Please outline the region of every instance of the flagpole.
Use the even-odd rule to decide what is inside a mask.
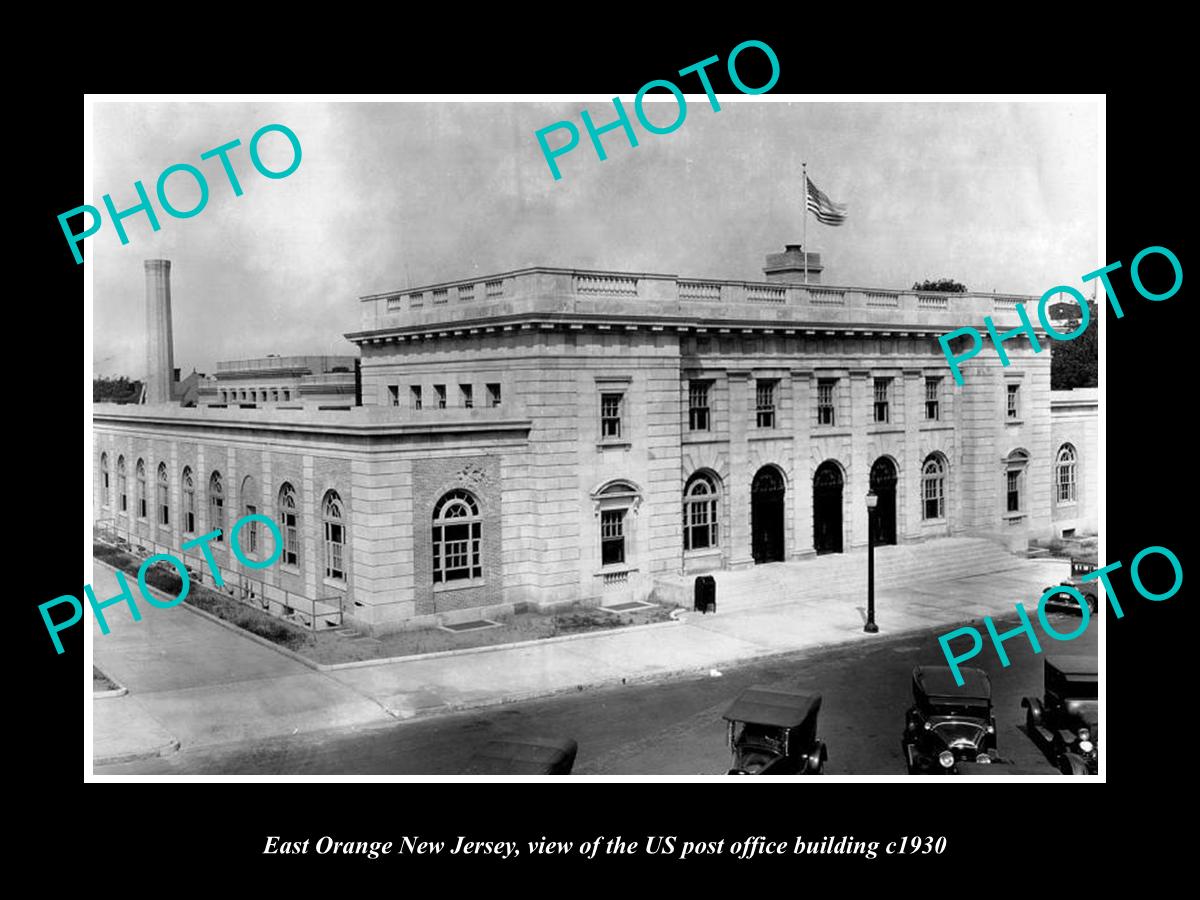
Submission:
[[[802,251],[804,259],[804,284],[808,284],[807,247],[807,212],[808,182],[806,170],[806,162],[802,162],[803,176],[803,195],[802,202],[804,213],[803,235],[802,242]]]

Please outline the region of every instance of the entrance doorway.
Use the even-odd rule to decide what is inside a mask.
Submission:
[[[813,499],[814,523],[814,549],[818,554],[829,553],[839,553],[843,551],[842,519],[842,498],[844,482],[840,466],[828,459],[819,466],[814,476]]]
[[[878,545],[891,545],[896,543],[896,486],[898,473],[895,465],[888,457],[879,457],[870,469],[870,490],[877,495],[878,500],[874,515],[875,527],[874,542]]]
[[[782,561],[784,557],[784,512],[785,484],[781,473],[774,466],[764,466],[756,474],[753,480],[751,491],[752,509],[752,552],[755,563]]]

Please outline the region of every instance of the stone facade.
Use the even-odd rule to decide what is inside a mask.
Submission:
[[[170,548],[189,538],[180,529],[180,481],[185,465],[195,474],[197,529],[209,529],[207,486],[214,470],[224,479],[227,527],[251,505],[279,517],[278,496],[285,481],[295,490],[302,539],[296,566],[272,566],[259,576],[306,597],[341,597],[346,614],[375,629],[460,620],[519,606],[645,598],[659,578],[850,548],[867,543],[866,494],[877,489],[879,538],[911,543],[942,535],[983,535],[1016,547],[1061,528],[1095,529],[1095,407],[1051,405],[1048,352],[1033,354],[1025,336],[1006,340],[1007,368],[989,348],[965,366],[962,387],[951,379],[936,336],[991,315],[1000,330],[1016,325],[1015,296],[936,295],[797,284],[703,281],[637,273],[602,273],[540,268],[363,299],[363,326],[347,337],[360,347],[362,406],[347,411],[96,406],[96,466],[105,453],[111,487],[106,505],[96,478],[97,518],[112,518]],[[166,464],[173,507],[169,524],[159,527],[116,508],[116,456],[125,456],[131,486],[134,459]],[[331,489],[341,498],[346,519],[344,579],[327,579],[322,499]],[[1055,453],[1069,439],[1081,454],[1075,508],[1055,503]],[[438,519],[458,497],[457,520]]]

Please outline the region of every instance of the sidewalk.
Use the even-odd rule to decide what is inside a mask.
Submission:
[[[123,607],[109,607],[111,633],[103,637],[93,621],[96,663],[130,689],[126,697],[94,701],[94,758],[97,765],[168,752],[171,740],[186,748],[337,728],[367,727],[412,718],[602,686],[701,672],[765,657],[836,644],[879,639],[862,631],[865,601],[860,588],[851,587],[777,606],[708,615],[686,612],[681,621],[627,632],[602,632],[570,640],[319,672],[182,606],[163,610],[140,604],[144,620],[132,623]],[[1014,557],[1006,571],[938,578],[877,590],[876,607],[881,636],[954,625],[987,615],[1010,616],[1019,602],[1032,607],[1044,587],[1068,575],[1069,563],[1063,560],[1027,560]],[[111,568],[96,562],[92,584],[100,598],[119,592]],[[930,661],[941,655],[935,638],[930,637]]]

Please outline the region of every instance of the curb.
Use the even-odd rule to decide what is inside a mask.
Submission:
[[[93,767],[116,765],[147,759],[169,756],[180,749],[180,742],[173,738],[168,742],[150,750],[111,755],[103,757],[93,756]]]
[[[128,689],[115,678],[108,673],[102,670],[93,660],[92,667],[99,672],[109,681],[116,686],[114,689],[105,691],[93,691],[92,699],[97,700],[119,698],[128,694]]]

